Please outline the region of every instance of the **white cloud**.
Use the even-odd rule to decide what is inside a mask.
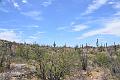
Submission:
[[[78,37],[78,39],[82,39],[93,36],[97,35],[101,35],[99,34],[104,35],[105,34],[110,35],[119,36],[120,38],[120,19],[115,19],[113,20],[106,22],[108,23],[103,23],[104,27],[100,29],[94,30],[88,32],[83,34],[82,36]]]
[[[114,14],[116,16],[120,16],[120,11],[119,11]]]
[[[57,30],[66,30],[68,28],[66,27],[58,27]]]
[[[83,24],[75,24],[75,21],[74,23],[70,23],[70,26],[68,26],[58,27],[57,30],[61,30],[71,32],[78,32],[84,30],[88,28],[88,26]]]
[[[41,26],[37,25],[29,25],[24,27],[33,28],[39,28]]]
[[[20,8],[19,7],[18,3],[14,3],[14,5],[16,8]]]
[[[25,38],[25,42],[29,43],[33,43],[40,40],[42,36],[42,34],[46,33],[44,32],[38,32],[30,36],[26,39]]]
[[[21,42],[21,36],[19,35],[20,34],[12,30],[2,29],[0,31],[0,39],[12,41]]]
[[[0,31],[8,31],[9,29],[0,28]]]
[[[30,11],[26,12],[22,12],[20,13],[26,16],[30,17],[36,20],[42,20],[41,12],[39,11]]]
[[[31,11],[27,12],[23,12],[23,14],[27,16],[34,17],[41,15],[41,12],[37,11]]]
[[[20,6],[19,5],[15,0],[11,0],[11,2],[12,2],[14,7],[19,10],[20,10]]]
[[[108,4],[114,4],[116,2],[110,1],[109,0]]]
[[[120,0],[119,2],[114,2],[113,7],[113,8],[118,9],[120,9]]]
[[[44,2],[41,4],[41,5],[45,7],[47,7],[51,5],[53,1],[54,0],[48,0]]]
[[[22,4],[23,3],[25,4],[29,2],[26,0],[22,0]]]
[[[37,28],[41,26],[35,25],[31,27]]]
[[[34,34],[33,34],[29,36],[24,36],[25,32],[24,34],[23,31],[21,31],[14,29],[8,29],[0,28],[0,39],[11,41],[20,42],[21,43],[25,42],[28,43],[32,43],[40,40],[43,35],[41,35],[47,32],[41,32],[39,31]]]
[[[17,0],[7,0],[10,4],[11,2],[15,9],[16,8],[17,10],[21,10],[21,4],[22,3],[25,4],[29,3],[28,2],[28,0],[21,0],[21,2],[21,3],[20,3],[19,4]]]
[[[73,21],[70,23],[71,26],[75,24],[77,22]]]
[[[72,31],[77,31],[75,32],[80,31],[87,29],[89,27],[87,25],[79,24],[77,25],[73,25],[72,28],[73,28]]]
[[[12,29],[0,28],[0,32],[5,31],[14,31],[19,29]]]
[[[117,12],[113,15],[118,16],[120,16],[120,1],[111,1],[113,2],[108,2],[108,4],[110,4],[116,11]]]
[[[90,4],[85,12],[86,13],[81,14],[83,15],[86,15],[92,13],[100,8],[105,4],[106,4],[108,0],[93,0],[92,4]]]

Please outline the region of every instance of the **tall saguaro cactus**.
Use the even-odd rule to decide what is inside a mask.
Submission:
[[[96,45],[98,48],[99,44],[99,40],[97,39]]]
[[[55,49],[56,45],[55,41],[54,40],[53,46]]]
[[[106,42],[106,47],[107,49],[107,45],[108,45]]]

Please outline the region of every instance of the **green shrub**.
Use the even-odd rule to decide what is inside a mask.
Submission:
[[[108,67],[109,65],[109,60],[108,56],[104,53],[103,52],[101,53],[96,54],[95,58],[95,62],[97,62],[98,66],[102,66],[100,67],[104,66],[102,67]]]

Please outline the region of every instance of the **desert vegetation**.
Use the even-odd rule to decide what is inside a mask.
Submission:
[[[90,46],[88,44],[84,45],[83,44],[79,44],[74,47],[66,47],[66,45],[62,46],[63,47],[58,47],[56,43],[54,41],[53,45],[41,45],[34,43],[35,44],[20,43],[12,42],[4,40],[0,40],[0,80],[120,80],[120,46],[118,45],[114,42],[114,44],[110,46],[107,45],[107,43],[103,45],[105,46],[99,45],[99,40],[97,39],[96,43],[96,47]],[[80,45],[82,46],[77,46]]]

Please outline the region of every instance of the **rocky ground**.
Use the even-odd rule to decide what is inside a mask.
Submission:
[[[90,70],[91,71],[78,70],[72,73],[74,75],[68,76],[67,75],[65,80],[115,80],[117,79],[112,76],[111,75],[109,71],[110,70],[105,69],[107,70],[105,70],[101,68],[97,67],[97,68]]]
[[[18,64],[12,63],[10,67],[10,70],[3,72],[5,73],[0,73],[0,80],[37,80],[37,77],[36,79],[34,72],[35,74],[36,70],[35,66],[31,66],[26,64]],[[86,71],[82,70],[76,70],[73,72],[72,72],[70,76],[67,76],[67,74],[64,80],[117,80],[113,78],[115,77],[111,76],[111,75],[109,70],[98,67],[95,68],[93,68],[91,69]]]
[[[28,78],[33,79],[31,80],[35,80],[34,74],[36,69],[35,68],[34,66],[29,66],[26,64],[18,64],[12,63],[10,67],[10,70],[5,71],[4,73],[0,73],[0,80],[28,80]]]

